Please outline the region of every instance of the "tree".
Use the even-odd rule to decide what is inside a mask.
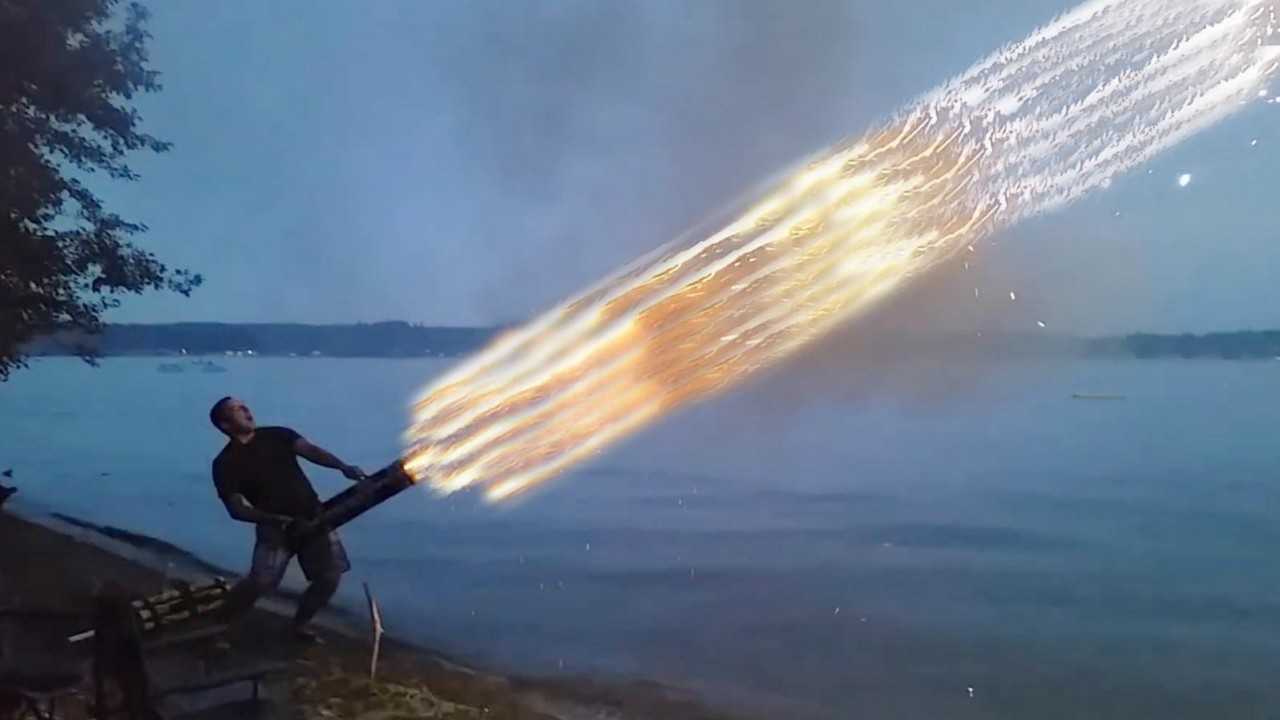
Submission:
[[[100,172],[115,180],[134,181],[138,177],[124,161],[134,151],[166,152],[171,145],[139,130],[140,116],[130,103],[138,93],[159,91],[158,73],[148,69],[146,9],[136,2],[121,6],[120,0],[0,0],[0,382],[24,362],[23,344],[40,335],[66,329],[95,333],[102,329],[102,313],[118,305],[123,294],[165,289],[187,295],[202,281],[198,274],[166,267],[154,255],[129,243],[129,238],[147,229],[107,210],[85,183],[85,177]],[[80,354],[89,361],[93,351],[85,348]]]

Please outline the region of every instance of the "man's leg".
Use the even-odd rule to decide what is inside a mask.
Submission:
[[[311,581],[299,602],[294,621],[295,628],[304,628],[328,602],[339,586],[341,578],[341,574],[321,576]]]
[[[294,620],[294,629],[304,635],[306,626],[327,603],[338,588],[343,573],[350,569],[350,564],[343,546],[336,532],[331,532],[311,540],[299,553],[299,562],[310,584],[300,600]]]
[[[280,583],[286,570],[292,554],[288,548],[281,544],[259,535],[255,544],[250,572],[228,592],[222,608],[222,620],[229,622],[237,619],[251,608],[261,596],[274,591]]]

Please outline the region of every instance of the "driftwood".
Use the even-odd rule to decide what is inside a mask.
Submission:
[[[372,647],[370,670],[370,682],[375,681],[378,660],[380,651],[380,641],[384,631],[380,612],[377,602],[372,593],[367,582],[363,584],[370,615]]]

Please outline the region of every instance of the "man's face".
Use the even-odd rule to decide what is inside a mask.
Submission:
[[[238,398],[233,398],[223,404],[222,413],[222,424],[226,432],[232,435],[240,435],[249,433],[254,431],[255,427],[254,417],[248,407]]]

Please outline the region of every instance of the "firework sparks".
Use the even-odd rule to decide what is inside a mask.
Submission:
[[[550,478],[678,407],[726,390],[864,311],[905,282],[1002,227],[1071,202],[1255,99],[1280,64],[1280,48],[1268,46],[1277,26],[1275,0],[1093,0],[1005,48],[925,97],[877,130],[818,156],[773,188],[743,215],[708,238],[667,246],[499,339],[428,387],[414,405],[404,466],[418,479],[443,494],[478,485],[490,500],[502,500]]]

